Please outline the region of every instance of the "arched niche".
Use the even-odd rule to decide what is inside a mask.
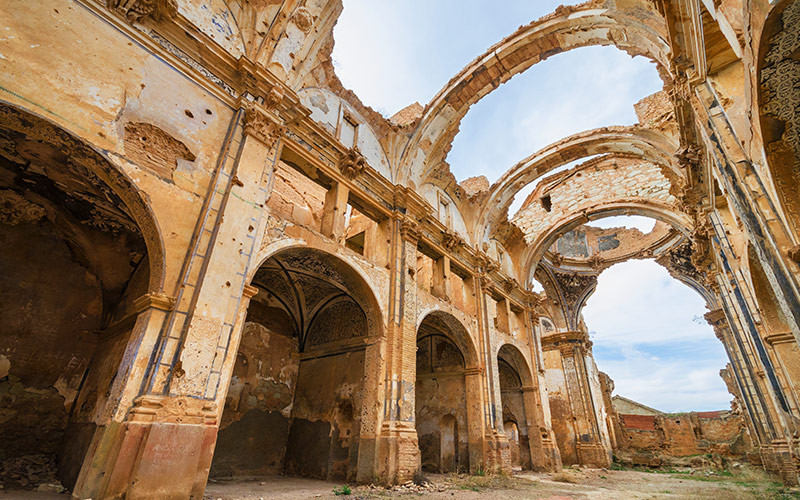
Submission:
[[[465,376],[467,367],[475,366],[477,357],[467,331],[454,316],[435,310],[424,317],[417,331],[415,400],[415,420],[421,459],[422,470],[428,472],[469,471],[469,446],[468,429],[471,418],[469,400],[477,396],[468,392]],[[451,451],[448,441],[453,435],[455,440]]]
[[[114,405],[111,393],[126,351],[138,310],[135,300],[150,292],[161,292],[164,278],[163,248],[152,212],[131,181],[98,151],[51,122],[9,104],[0,103],[0,405],[5,411],[0,440],[0,470],[15,477],[0,477],[0,482],[23,487],[58,481],[69,489],[74,485],[96,429],[109,423],[108,408]]]
[[[530,433],[537,434],[539,429],[528,429],[529,411],[534,412],[533,408],[526,408],[525,394],[523,388],[532,389],[532,374],[525,358],[516,346],[509,344],[503,344],[498,351],[497,358],[499,384],[501,395],[503,421],[505,430],[511,428],[512,434],[506,433],[506,438],[510,441],[512,461],[512,467],[526,469],[532,469],[531,438]]]
[[[392,182],[392,174],[390,165],[383,148],[376,134],[364,117],[360,115],[356,109],[346,101],[328,90],[314,87],[307,87],[298,92],[301,103],[311,110],[310,118],[318,123],[341,142],[346,148],[357,147],[369,165],[388,180]]]
[[[371,410],[362,403],[377,390],[372,381],[367,340],[381,337],[383,329],[380,309],[369,285],[355,268],[337,256],[313,248],[292,246],[278,251],[269,256],[254,273],[251,284],[258,291],[250,300],[222,416],[215,454],[211,469],[211,477],[293,475],[336,481],[355,481],[359,467],[370,467],[359,452],[360,437],[365,426],[375,426],[370,420]]]

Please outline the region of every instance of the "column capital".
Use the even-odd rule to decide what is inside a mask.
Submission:
[[[268,147],[272,147],[274,143],[286,133],[287,129],[283,125],[278,123],[271,117],[266,108],[254,101],[243,98],[240,101],[240,105],[244,110],[244,133],[255,138]]]
[[[724,333],[728,330],[729,326],[728,322],[723,309],[719,308],[705,313],[704,317],[709,324],[713,327],[715,334],[720,341],[724,342]]]
[[[401,219],[400,233],[403,240],[416,245],[418,243],[421,233],[421,229],[418,223],[409,217],[405,217]]]

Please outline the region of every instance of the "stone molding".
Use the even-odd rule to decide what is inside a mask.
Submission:
[[[243,100],[242,107],[245,111],[244,120],[244,133],[253,137],[261,142],[268,147],[272,147],[274,143],[284,135],[287,131],[286,127],[277,123],[270,118],[265,108],[253,101]]]
[[[217,425],[217,407],[216,402],[184,396],[168,396],[144,395],[137,397],[134,401],[134,406],[130,411],[127,419],[129,422],[146,423],[158,422],[167,423]]]
[[[243,296],[247,298],[251,298],[258,294],[259,290],[259,288],[255,286],[245,284],[243,290]]]
[[[143,295],[133,301],[134,312],[139,313],[149,308],[159,309],[165,311],[171,311],[175,305],[175,298],[162,293],[150,293]]]
[[[776,333],[766,336],[764,340],[767,344],[772,345],[790,343],[795,341],[794,335],[790,332],[782,332]]]
[[[117,11],[125,17],[128,22],[141,22],[147,19],[152,19],[155,21],[161,21],[167,19],[174,19],[178,14],[178,9],[176,0],[107,0],[106,3],[107,8]]]

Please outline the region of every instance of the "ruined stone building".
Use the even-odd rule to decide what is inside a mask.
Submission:
[[[282,473],[349,482],[399,482],[419,471],[557,470],[564,464],[609,465],[617,441],[608,381],[596,368],[581,311],[604,268],[632,258],[654,258],[707,302],[707,316],[730,359],[729,381],[759,464],[789,483],[797,483],[800,437],[800,0],[596,0],[562,8],[507,35],[458,73],[425,106],[413,105],[387,120],[342,86],[331,65],[334,26],[342,9],[341,0],[4,0],[0,4],[0,475],[35,466],[51,470],[76,498],[201,498],[209,476]],[[590,45],[610,45],[655,62],[665,87],[636,106],[639,125],[587,130],[520,159],[492,186],[480,177],[458,184],[444,159],[468,109],[509,79],[554,54]],[[620,214],[651,216],[659,221],[652,233],[587,227],[589,220]],[[525,185],[541,180],[516,217],[508,218],[509,204]],[[552,169],[582,158],[576,167],[550,175]],[[534,279],[544,284],[545,293],[531,292]]]

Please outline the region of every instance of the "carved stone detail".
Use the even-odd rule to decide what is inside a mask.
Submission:
[[[410,219],[405,219],[401,221],[400,233],[403,239],[407,241],[411,242],[415,244],[418,242],[420,235],[420,228],[418,224],[414,221]]]
[[[704,317],[709,324],[713,327],[715,334],[721,342],[725,342],[724,335],[728,328],[728,322],[723,310],[721,309],[715,309],[705,314]]]
[[[357,147],[353,147],[344,154],[340,162],[339,167],[342,174],[349,180],[353,180],[359,176],[364,170],[366,166],[366,160],[360,152]]]
[[[286,133],[286,128],[270,119],[266,112],[253,102],[246,101],[244,105],[245,112],[244,123],[244,130],[245,134],[250,135],[270,147],[281,137]]]
[[[294,13],[291,19],[292,21],[303,33],[308,34],[311,30],[313,28],[314,20],[313,16],[309,10],[305,7],[299,7]]]
[[[150,422],[155,421],[160,422],[216,425],[217,406],[215,402],[211,401],[183,396],[172,397],[147,395],[138,397],[134,402],[134,406],[130,411],[128,419],[134,422]]]
[[[174,19],[177,15],[178,9],[176,0],[106,0],[107,8],[119,11],[130,22],[140,22],[146,19],[150,18],[156,21],[161,21],[165,19]]]
[[[574,273],[554,272],[555,281],[559,287],[563,294],[565,302],[571,307],[574,307],[587,290],[597,285],[597,275],[593,274],[582,274]]]
[[[454,232],[448,231],[444,231],[442,237],[442,243],[447,251],[453,251],[463,244],[463,240],[459,235]]]
[[[674,274],[685,276],[699,283],[704,283],[703,274],[698,271],[693,262],[692,257],[692,242],[687,240],[672,249],[667,253],[656,260]]]

